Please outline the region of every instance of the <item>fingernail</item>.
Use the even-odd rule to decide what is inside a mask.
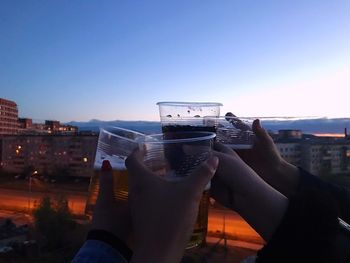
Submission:
[[[218,166],[219,161],[218,157],[214,156],[213,156],[209,158],[207,162],[210,167],[211,167],[213,171],[217,171],[216,170]]]
[[[112,169],[110,162],[108,160],[104,160],[102,164],[101,170],[103,171],[107,171],[106,172],[113,170]]]

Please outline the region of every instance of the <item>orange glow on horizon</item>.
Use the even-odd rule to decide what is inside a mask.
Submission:
[[[316,134],[312,134],[318,137],[332,137],[343,138],[345,137],[343,133],[314,133]]]

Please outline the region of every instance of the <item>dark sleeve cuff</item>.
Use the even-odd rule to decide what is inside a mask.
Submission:
[[[96,240],[104,242],[112,247],[116,250],[129,262],[130,262],[132,256],[132,252],[126,244],[116,236],[113,234],[105,230],[97,229],[93,229],[89,231],[87,236],[87,240]]]
[[[321,191],[328,192],[336,202],[338,206],[339,212],[339,217],[346,221],[348,223],[350,223],[350,208],[349,210],[350,202],[350,191],[344,187],[331,183],[325,181],[318,177],[311,174],[305,170],[299,167],[300,176],[300,180],[297,191],[298,193],[303,192],[307,192],[311,187],[316,188]]]
[[[258,252],[257,262],[315,262],[334,262],[335,254],[335,242],[338,230],[338,209],[336,203],[330,194],[326,191],[321,191],[317,188],[310,187],[307,191],[302,191],[290,199],[290,203],[282,221],[272,237],[264,248]]]

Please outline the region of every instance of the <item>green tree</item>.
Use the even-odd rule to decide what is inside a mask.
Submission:
[[[44,237],[45,243],[44,247],[50,250],[62,247],[63,245],[67,243],[65,239],[67,233],[73,229],[75,225],[68,207],[68,203],[67,199],[63,196],[58,196],[53,202],[50,197],[44,197],[41,201],[37,208],[33,212],[35,223],[35,229]]]

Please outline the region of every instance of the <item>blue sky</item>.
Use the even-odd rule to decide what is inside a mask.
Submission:
[[[350,89],[350,1],[297,0],[293,1],[283,0],[249,1],[245,0],[215,1],[117,1],[97,1],[2,0],[0,6],[0,96],[18,102],[20,116],[42,120],[47,119],[57,119],[62,121],[99,119],[108,120],[120,119],[129,120],[158,120],[157,101],[218,101],[224,104],[222,112],[231,111],[243,116],[311,116],[350,117],[349,97]]]

